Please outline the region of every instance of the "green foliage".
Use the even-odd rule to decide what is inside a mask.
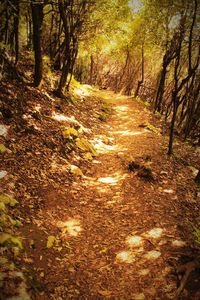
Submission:
[[[21,241],[16,237],[10,234],[6,233],[1,233],[0,236],[0,245],[6,246],[10,248],[11,247],[13,247],[13,245],[19,247],[21,250],[23,247]]]
[[[200,229],[196,228],[195,228],[193,232],[194,235],[196,239],[196,241],[200,246]]]
[[[0,252],[3,252],[4,249],[11,249],[15,254],[19,251],[16,249],[22,249],[22,243],[19,238],[15,235],[15,228],[17,228],[21,226],[21,222],[17,219],[13,219],[9,214],[9,207],[13,208],[19,203],[14,198],[6,194],[1,194],[0,197],[0,232],[1,230],[0,237]]]
[[[10,205],[11,207],[15,207],[18,203],[18,201],[17,201],[12,197],[6,194],[1,194],[0,197],[0,203],[2,203],[6,205]]]

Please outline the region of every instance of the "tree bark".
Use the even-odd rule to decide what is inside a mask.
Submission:
[[[19,0],[15,0],[14,2],[15,8],[14,26],[14,30],[15,44],[15,65],[17,65],[19,58],[19,12],[20,14]]]
[[[199,170],[197,175],[195,179],[195,181],[199,186],[200,184],[200,170]]]
[[[175,124],[178,108],[178,106],[176,100],[177,95],[175,94],[171,97],[173,98],[172,102],[173,100],[173,113],[171,122],[170,127],[169,143],[168,148],[168,153],[166,154],[171,155],[173,154],[173,148],[174,132]]]
[[[89,82],[91,86],[93,83],[93,77],[94,63],[94,59],[92,54],[90,57],[90,77]]]
[[[63,24],[65,36],[65,56],[63,64],[61,77],[59,83],[58,90],[58,94],[61,98],[62,97],[64,96],[63,91],[66,86],[68,74],[69,74],[71,62],[70,45],[70,30],[68,21],[67,17],[65,13],[65,9],[63,0],[58,0],[58,6],[60,14]]]
[[[138,83],[134,96],[137,97],[139,93],[140,88],[144,81],[144,42],[143,40],[141,51],[141,59],[142,57],[141,66],[141,80],[138,81]]]
[[[42,28],[44,15],[43,10],[44,4],[40,2],[31,2],[32,17],[33,25],[33,45],[35,62],[34,71],[34,86],[36,87],[40,87],[42,83],[43,69],[42,49]]]

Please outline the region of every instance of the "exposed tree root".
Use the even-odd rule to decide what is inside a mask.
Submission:
[[[178,267],[177,269],[177,273],[184,273],[184,274],[181,280],[179,287],[176,292],[176,295],[174,300],[178,299],[180,295],[184,289],[186,285],[188,279],[191,273],[191,272],[200,267],[200,261],[198,260],[194,260]]]

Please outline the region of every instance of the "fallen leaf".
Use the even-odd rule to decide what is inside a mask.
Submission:
[[[83,176],[83,174],[80,168],[74,165],[71,165],[70,169],[73,174]]]
[[[0,144],[0,152],[3,152],[1,153],[6,152],[11,153],[12,151],[7,148],[7,146],[6,148],[4,144]]]
[[[56,238],[54,237],[56,236],[48,236],[47,244],[47,248],[51,248],[52,247],[54,243]]]
[[[112,294],[112,292],[108,290],[102,290],[98,291],[99,294],[105,297],[110,297]]]
[[[71,136],[77,137],[78,135],[78,134],[77,130],[72,127],[70,127],[66,128],[63,132],[64,139],[65,138],[69,138]]]

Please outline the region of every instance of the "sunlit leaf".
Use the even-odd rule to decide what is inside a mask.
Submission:
[[[66,138],[69,138],[71,136],[77,137],[78,135],[78,134],[77,130],[72,127],[68,127],[70,128],[66,128],[63,132],[63,136]]]
[[[108,290],[102,290],[98,291],[99,294],[105,297],[110,297],[112,294],[112,292]]]
[[[87,159],[91,160],[92,158],[93,160],[93,157],[91,153],[89,152],[88,152],[84,154],[84,158]]]
[[[76,141],[76,143],[77,147],[83,151],[91,152],[93,156],[97,156],[98,154],[94,147],[91,144],[87,139],[83,138],[78,138]]]
[[[72,173],[76,175],[83,176],[83,173],[80,168],[74,165],[71,165],[70,169]]]
[[[47,248],[51,248],[53,245],[56,239],[56,237],[54,236],[48,236],[47,244]]]
[[[10,153],[13,152],[6,147],[5,146],[4,144],[0,144],[0,152],[6,152]]]
[[[0,203],[0,211],[4,211],[5,213],[6,209],[5,204],[1,202]]]

